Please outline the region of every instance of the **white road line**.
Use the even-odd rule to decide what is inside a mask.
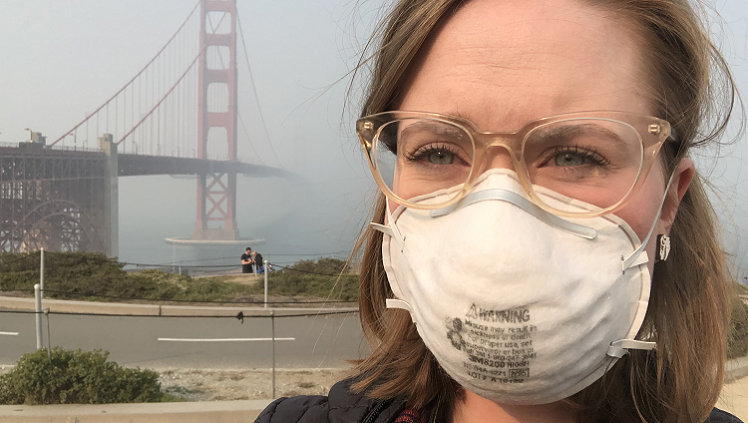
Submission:
[[[0,335],[9,335],[13,336],[18,335],[20,334],[17,332],[8,332],[0,331]]]
[[[186,342],[240,342],[263,341],[272,341],[272,338],[228,338],[206,339],[177,338],[158,338],[158,341]],[[296,339],[292,337],[290,338],[275,338],[275,341],[293,341]]]

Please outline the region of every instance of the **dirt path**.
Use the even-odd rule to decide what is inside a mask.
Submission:
[[[189,275],[194,279],[210,278],[225,282],[237,283],[244,285],[253,285],[259,282],[264,284],[264,275],[254,274],[256,273],[247,274],[243,273],[239,270],[233,270],[228,272],[216,273],[194,274]]]
[[[267,399],[272,397],[272,372],[268,369],[232,370],[156,369],[159,373],[163,391],[179,396],[191,401],[245,400],[252,399]],[[302,395],[326,395],[333,384],[346,376],[346,369],[318,369],[300,370],[293,370],[276,370],[276,397]]]

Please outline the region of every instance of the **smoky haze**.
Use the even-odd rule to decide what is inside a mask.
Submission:
[[[240,41],[238,52],[238,106],[248,129],[238,131],[238,157],[242,161],[284,168],[300,176],[296,179],[238,177],[237,221],[243,237],[265,239],[255,245],[271,261],[282,263],[320,255],[346,257],[362,224],[376,189],[353,131],[353,118],[359,105],[360,89],[356,84],[349,110],[343,111],[350,74],[376,18],[384,13],[387,2],[342,0],[293,1],[285,0],[237,1],[255,86],[251,84]],[[131,79],[172,35],[196,4],[192,0],[128,1],[79,0],[74,2],[47,0],[4,0],[0,9],[0,68],[3,76],[0,86],[0,142],[16,142],[28,139],[27,127],[54,139],[66,132]],[[238,257],[243,247],[203,249],[174,247],[163,242],[166,237],[190,237],[195,224],[197,183],[194,177],[149,176],[120,178],[120,260],[142,263],[165,263],[203,258]],[[726,240],[738,266],[748,267],[745,236],[748,225],[748,181],[742,169],[747,149],[743,138],[720,152],[722,159],[714,164],[715,151],[704,151],[697,160],[699,168],[708,174],[722,195],[717,208],[725,218]],[[715,40],[722,47],[743,92],[748,92],[748,65],[746,61],[746,42],[748,38],[748,11],[743,0],[712,1],[725,22],[714,26]]]

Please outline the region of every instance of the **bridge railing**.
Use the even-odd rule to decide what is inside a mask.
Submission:
[[[45,149],[58,150],[73,151],[94,152],[103,152],[103,150],[99,148],[89,147],[70,146],[64,145],[56,145],[52,146],[46,146]]]
[[[50,146],[48,145],[45,146],[37,144],[38,148],[50,150],[76,151],[87,152],[104,152],[100,148],[75,146],[59,145]],[[32,143],[22,142],[0,142],[0,147],[13,148],[22,148],[28,145],[32,145]]]

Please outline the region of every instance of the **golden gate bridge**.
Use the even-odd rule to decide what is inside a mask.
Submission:
[[[248,135],[246,126],[237,106],[237,30],[243,36],[235,0],[200,0],[174,34],[147,64],[126,84],[86,118],[48,144],[41,133],[32,132],[29,142],[0,145],[0,252],[27,252],[43,248],[54,251],[99,251],[111,256],[118,256],[118,177],[156,175],[197,175],[197,216],[192,239],[197,242],[240,240],[236,219],[237,174],[258,177],[293,177],[286,170],[266,165],[255,151],[253,156],[260,163],[247,163],[237,160],[237,137],[239,127]],[[243,43],[243,50],[250,76],[249,58]]]

